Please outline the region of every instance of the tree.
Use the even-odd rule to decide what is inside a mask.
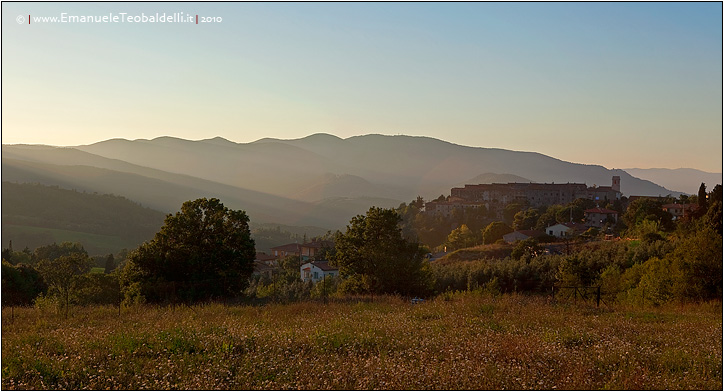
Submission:
[[[503,210],[503,218],[506,223],[512,223],[516,214],[521,211],[526,210],[529,204],[528,200],[523,200],[519,201],[512,202],[506,205]]]
[[[27,246],[23,251],[13,251],[11,243],[11,247],[2,250],[2,260],[8,262],[13,265],[23,264],[28,265],[32,264],[31,256],[33,255]]]
[[[182,300],[191,302],[216,297],[229,297],[241,294],[252,272],[255,255],[254,242],[251,238],[248,223],[249,219],[244,211],[227,209],[217,198],[202,198],[183,203],[180,212],[166,217],[164,225],[151,241],[143,244],[130,255],[123,272],[122,280],[127,292],[142,296],[147,300],[153,302]]]
[[[98,273],[90,272],[78,277],[77,288],[74,294],[75,299],[78,303],[86,305],[93,304],[119,305],[120,298],[119,273],[116,271],[111,273]]]
[[[482,232],[484,244],[491,244],[498,240],[503,238],[503,235],[508,234],[514,230],[503,222],[498,221],[490,223]]]
[[[47,286],[43,280],[39,272],[31,266],[20,264],[14,266],[5,260],[2,260],[2,306],[24,306],[32,304],[34,299],[41,293],[47,290]]]
[[[448,236],[447,241],[453,249],[458,249],[473,245],[475,244],[475,236],[471,230],[469,229],[467,225],[464,224],[459,227],[451,231],[451,232]]]
[[[36,248],[32,255],[31,259],[33,263],[37,263],[42,260],[54,260],[62,256],[69,256],[75,253],[83,254],[88,257],[88,253],[80,243],[63,242],[60,244],[54,243]]]
[[[698,191],[698,196],[697,200],[698,204],[698,211],[700,215],[702,215],[708,210],[707,199],[706,187],[705,183],[701,183],[700,187]]]
[[[413,206],[418,209],[418,210],[423,208],[425,203],[424,199],[422,197],[418,195],[416,199],[409,204],[412,206]]]
[[[699,223],[700,226],[708,227],[716,231],[720,236],[722,232],[722,185],[716,185],[709,194],[708,203],[708,210],[704,213],[703,213]]]
[[[526,230],[533,229],[536,225],[540,217],[540,213],[537,209],[531,208],[526,209],[528,210],[521,211],[515,214],[513,222],[513,228],[516,230]]]
[[[635,229],[635,227],[645,221],[654,222],[659,225],[659,228],[665,231],[669,230],[673,228],[672,217],[670,213],[662,209],[662,203],[651,199],[642,198],[635,200],[629,204],[628,208],[623,216],[623,220],[630,229]]]
[[[110,274],[116,267],[116,266],[113,254],[109,254],[106,259],[105,263],[105,267],[104,271],[106,274]]]
[[[523,258],[526,262],[530,262],[533,257],[543,254],[544,250],[539,244],[535,238],[529,238],[524,240],[523,240],[516,243],[511,253],[511,257],[514,259],[519,259]]]
[[[89,271],[91,267],[91,259],[84,253],[76,252],[68,255],[61,256],[53,260],[45,259],[41,260],[38,264],[38,269],[49,288],[49,292],[56,296],[61,300],[64,305],[65,317],[68,317],[69,306],[71,297],[78,286],[79,276]]]
[[[543,214],[541,214],[536,224],[535,229],[543,231],[548,227],[559,223],[567,222],[568,219],[562,222],[557,219],[557,215],[564,210],[564,207],[560,205],[553,205],[548,207]]]
[[[341,276],[347,280],[341,285],[348,291],[375,293],[395,293],[407,295],[423,295],[431,289],[431,274],[423,260],[425,252],[418,243],[407,241],[402,235],[399,225],[401,219],[395,210],[371,207],[365,215],[356,215],[350,222],[345,233],[339,233],[335,240],[336,251],[332,263],[339,267]]]

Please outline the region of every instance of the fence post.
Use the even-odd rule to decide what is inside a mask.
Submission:
[[[597,288],[597,298],[596,296],[597,303],[597,307],[601,306],[600,305],[601,297],[601,288],[600,284]]]

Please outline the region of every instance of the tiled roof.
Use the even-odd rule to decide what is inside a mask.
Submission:
[[[271,250],[290,252],[299,252],[300,246],[300,244],[294,243],[290,243],[292,244],[287,244],[271,248]]]
[[[266,261],[273,260],[276,258],[275,257],[271,255],[267,255],[266,253],[262,252],[257,252],[255,257],[255,261]]]
[[[315,241],[299,245],[303,247],[319,249],[324,247],[331,248],[335,245],[332,241],[326,241],[322,240],[324,241]]]
[[[274,270],[274,267],[272,267],[264,263],[259,261],[255,261],[254,264],[254,271],[259,273],[267,271]]]
[[[313,265],[319,268],[323,271],[335,271],[339,269],[336,267],[330,266],[327,261],[316,261],[311,263],[313,264]]]
[[[518,232],[527,236],[532,237],[536,237],[544,235],[545,233],[541,231],[535,230],[518,230]]]

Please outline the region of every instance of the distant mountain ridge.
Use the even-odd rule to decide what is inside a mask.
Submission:
[[[690,194],[696,194],[702,182],[707,185],[707,190],[711,190],[716,184],[722,184],[722,173],[712,173],[690,168],[680,168],[676,169],[656,168],[645,169],[635,168],[629,168],[624,170],[634,176],[652,181],[665,187],[680,192]]]
[[[2,145],[2,178],[20,182],[34,182],[84,190],[118,194],[164,212],[177,211],[183,201],[198,197],[218,197],[231,208],[246,210],[253,221],[335,229],[344,227],[352,216],[366,211],[370,206],[393,207],[421,196],[427,200],[450,193],[450,188],[468,183],[501,182],[574,182],[609,186],[612,176],[620,176],[623,195],[664,195],[677,193],[649,181],[637,178],[622,170],[609,170],[602,166],[571,163],[536,153],[463,146],[427,137],[365,135],[343,139],[329,134],[315,134],[304,138],[287,140],[267,138],[248,143],[235,143],[219,137],[196,141],[167,137],[134,140],[114,139],[89,145],[65,147]]]
[[[75,148],[98,155],[170,172],[181,172],[236,186],[242,186],[274,194],[287,196],[299,189],[309,178],[318,177],[327,173],[355,175],[375,184],[400,187],[406,190],[404,199],[411,199],[419,194],[423,196],[458,184],[483,173],[509,173],[537,182],[582,182],[601,185],[609,184],[613,175],[622,176],[622,193],[656,195],[674,192],[651,182],[636,178],[621,170],[610,170],[598,165],[582,165],[563,161],[537,153],[464,146],[426,137],[367,135],[342,139],[328,134],[315,134],[304,138],[287,140],[267,138],[249,143],[220,142],[220,138],[192,141],[165,137],[151,140],[128,141],[116,139]]]
[[[457,185],[459,186],[463,186],[467,184],[482,184],[505,183],[526,183],[531,182],[529,179],[514,175],[510,174],[485,173],[472,178]]]

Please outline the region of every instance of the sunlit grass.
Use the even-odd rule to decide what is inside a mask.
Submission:
[[[76,309],[67,321],[60,316],[34,309],[16,309],[12,324],[8,308],[2,312],[2,388],[7,389],[451,389],[722,389],[722,312],[720,303],[664,308],[633,308],[597,309],[586,305],[552,304],[545,298],[511,295],[495,298],[462,294],[414,305],[400,298],[375,297],[373,302],[303,303],[254,307],[217,305],[161,307],[149,306],[123,310],[121,317],[113,306]]]

